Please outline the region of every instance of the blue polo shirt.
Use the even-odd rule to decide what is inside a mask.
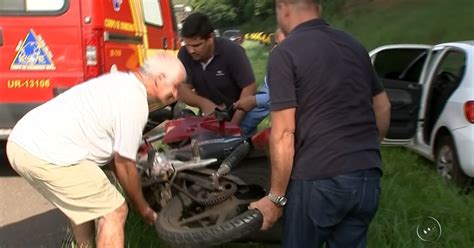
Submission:
[[[268,109],[270,104],[269,87],[268,88],[267,76],[265,76],[264,79],[264,81],[261,87],[255,96],[256,98],[256,106],[261,108],[265,108]]]
[[[271,111],[296,108],[295,153],[292,178],[299,180],[310,180],[326,178],[359,170],[381,167],[381,160],[375,116],[372,106],[372,97],[383,91],[383,87],[374,70],[367,52],[363,46],[347,33],[331,28],[323,19],[314,19],[301,24],[294,29],[281,44],[274,49],[270,55],[268,69],[268,80],[270,89]]]
[[[243,88],[255,82],[254,74],[249,60],[244,49],[240,46],[226,39],[220,38],[215,38],[215,49],[213,58],[207,66],[203,67],[200,61],[196,61],[190,56],[185,47],[181,47],[177,56],[181,60],[185,67],[188,75],[188,81],[199,95],[208,99],[219,105],[224,104],[230,106],[239,99]]]

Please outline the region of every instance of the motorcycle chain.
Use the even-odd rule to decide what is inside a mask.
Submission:
[[[210,206],[215,205],[224,201],[228,199],[233,196],[233,195],[237,190],[237,185],[231,182],[224,182],[222,186],[223,186],[224,190],[220,192],[210,192],[202,191],[198,193],[196,197],[197,203],[198,203],[205,206]]]

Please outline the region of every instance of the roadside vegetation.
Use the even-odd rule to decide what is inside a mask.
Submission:
[[[437,175],[433,163],[406,149],[394,147],[384,147],[382,150],[384,175],[382,181],[382,191],[379,210],[369,230],[369,247],[392,247],[409,248],[413,247],[448,248],[474,247],[474,191],[467,195],[459,193],[458,189],[449,185],[445,185]],[[370,50],[378,46],[391,43],[425,43],[432,44],[450,41],[474,39],[474,23],[471,19],[474,8],[474,0],[332,0],[331,4],[325,8],[325,18],[334,26],[354,34]],[[127,221],[126,232],[127,247],[169,247],[159,241],[153,227],[145,226],[135,214],[131,213]],[[262,82],[265,73],[269,47],[253,41],[247,41],[243,44],[252,62],[258,84]],[[417,235],[417,227],[423,224],[427,217],[432,217],[438,220],[442,229],[441,236],[434,241],[424,242]],[[244,32],[272,31],[275,27],[274,17],[270,15],[265,18],[256,16],[251,21],[240,26]],[[229,248],[246,247],[254,248],[261,247],[272,247],[276,245],[262,244],[228,244],[221,247]],[[265,120],[260,127],[268,127],[269,121]]]
[[[353,34],[370,50],[382,45],[393,43],[419,43],[434,44],[451,41],[470,40],[474,39],[472,31],[474,28],[474,24],[471,20],[474,7],[474,1],[470,0],[360,0],[346,0],[347,3],[336,12],[331,13],[327,18],[332,25],[349,32]]]

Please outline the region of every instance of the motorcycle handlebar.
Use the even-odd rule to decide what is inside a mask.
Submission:
[[[232,105],[230,106],[226,106],[224,109],[216,108],[215,109],[213,113],[213,114],[218,121],[230,121],[235,111],[235,110]]]
[[[141,145],[145,143],[152,143],[163,138],[165,135],[164,131],[159,133],[151,136],[143,137],[143,140]]]

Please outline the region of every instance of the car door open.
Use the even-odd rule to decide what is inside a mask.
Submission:
[[[419,121],[424,121],[419,119],[419,112],[423,87],[420,81],[424,70],[427,65],[427,59],[429,55],[431,46],[420,46],[412,47],[408,45],[402,46],[387,46],[374,50],[371,54],[374,67],[380,79],[383,84],[391,103],[391,118],[390,127],[387,133],[385,143],[409,143],[416,133],[417,128]]]

